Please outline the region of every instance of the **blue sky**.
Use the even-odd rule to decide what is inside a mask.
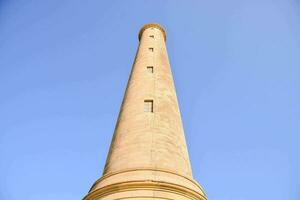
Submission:
[[[225,0],[197,1],[153,0],[149,1],[49,0],[0,0],[0,200],[73,200],[82,198],[96,179],[101,176],[116,120],[138,43],[137,35],[141,26],[150,22],[158,22],[167,29],[167,45],[178,96],[195,179],[203,186],[210,200],[300,200],[300,194],[300,62],[300,3],[296,0]]]

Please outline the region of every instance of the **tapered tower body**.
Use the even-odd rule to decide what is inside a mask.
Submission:
[[[164,29],[157,24],[147,24],[140,30],[139,37],[140,42],[131,73],[119,115],[106,163],[102,177],[94,183],[88,194],[84,199],[87,200],[113,200],[117,199],[136,200],[147,200],[151,199],[168,200],[205,200],[206,197],[201,187],[193,179],[180,113],[165,43],[166,41],[166,33]]]

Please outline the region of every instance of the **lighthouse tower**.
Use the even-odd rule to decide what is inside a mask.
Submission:
[[[122,104],[102,177],[96,181],[84,199],[85,200],[114,200],[118,199],[127,200],[207,200],[202,188],[193,178],[178,103],[174,84],[165,43],[166,43],[166,32],[159,24],[147,24],[139,31],[139,45],[130,76]]]

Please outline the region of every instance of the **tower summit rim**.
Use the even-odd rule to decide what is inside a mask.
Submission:
[[[139,39],[140,40],[144,31],[149,28],[155,28],[159,29],[163,34],[165,42],[166,40],[166,32],[164,28],[160,25],[156,23],[149,23],[145,25],[140,29],[138,37]]]

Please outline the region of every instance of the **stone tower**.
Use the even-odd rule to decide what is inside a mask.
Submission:
[[[147,24],[139,31],[139,45],[119,115],[106,163],[102,177],[96,181],[85,198],[85,200],[114,200],[118,199],[127,200],[147,200],[151,199],[168,200],[207,200],[203,190],[200,186],[193,178],[177,99],[165,43],[166,41],[166,33],[164,29],[157,24]]]

